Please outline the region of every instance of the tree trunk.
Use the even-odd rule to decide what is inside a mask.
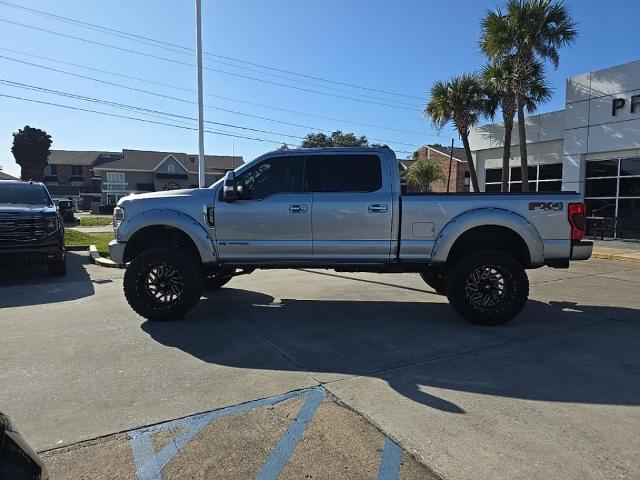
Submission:
[[[473,159],[470,148],[468,138],[468,133],[464,132],[460,132],[467,159],[472,187],[474,192],[480,192],[478,181]]]
[[[502,165],[501,192],[509,192],[509,171],[510,167],[509,165],[510,157],[513,122],[513,114],[510,118],[504,117],[503,120],[505,130],[504,137],[503,154]]]
[[[528,175],[528,164],[527,155],[526,134],[524,110],[524,95],[518,95],[517,100],[518,129],[519,131],[519,144],[521,164],[522,188],[522,192],[529,192]]]

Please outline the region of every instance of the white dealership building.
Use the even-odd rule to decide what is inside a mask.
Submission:
[[[566,80],[565,110],[526,117],[526,126],[529,168],[530,191],[544,191],[572,190],[583,193],[588,207],[588,216],[614,217],[640,220],[640,60],[572,77]],[[470,142],[477,168],[480,188],[486,191],[500,191],[504,129],[500,123],[476,127],[470,134]],[[509,179],[511,191],[521,191],[518,125],[515,123],[513,133]]]

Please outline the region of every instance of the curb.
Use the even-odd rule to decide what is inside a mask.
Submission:
[[[640,258],[630,257],[624,255],[604,253],[598,252],[593,252],[592,255],[593,258],[622,261],[640,263]]]
[[[124,266],[118,264],[109,259],[104,258],[100,256],[95,245],[89,245],[89,251],[91,262],[99,266],[110,268],[124,268]]]

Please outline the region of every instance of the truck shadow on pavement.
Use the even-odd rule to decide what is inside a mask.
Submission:
[[[101,281],[92,281],[85,267],[89,262],[88,256],[68,252],[67,261],[67,274],[63,276],[50,276],[46,265],[39,265],[0,267],[0,308],[14,307],[55,303],[74,300],[94,295],[95,291],[93,284]]]
[[[564,303],[551,305],[531,300],[517,319],[501,327],[481,327],[468,324],[445,303],[429,303],[435,297],[427,296],[424,302],[386,301],[275,300],[268,295],[239,289],[225,288],[209,295],[188,317],[176,322],[143,322],[142,329],[161,344],[179,349],[205,362],[239,368],[306,372],[331,390],[331,383],[358,376],[381,379],[406,398],[443,412],[463,414],[469,397],[460,392],[540,401],[624,405],[640,405],[640,359],[637,347],[640,343],[640,323],[623,319],[640,318],[638,310],[613,307],[590,307]]]

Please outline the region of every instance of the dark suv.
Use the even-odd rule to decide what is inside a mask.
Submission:
[[[46,188],[42,183],[14,181],[0,181],[0,266],[30,263],[46,263],[52,275],[64,275],[66,271],[66,256],[64,242],[64,225]]]

